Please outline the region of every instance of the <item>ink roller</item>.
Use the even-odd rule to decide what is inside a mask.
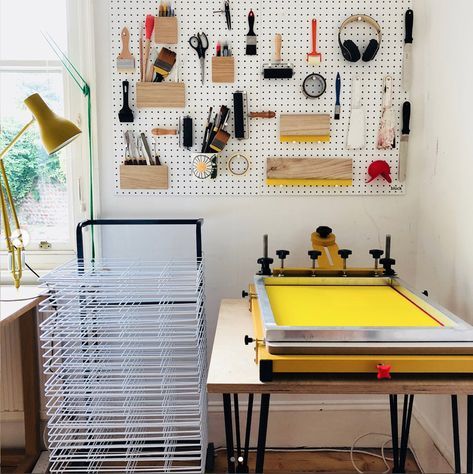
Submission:
[[[180,124],[179,132],[180,136],[180,143],[181,147],[189,149],[193,147],[193,120],[190,116],[186,116],[181,119]]]

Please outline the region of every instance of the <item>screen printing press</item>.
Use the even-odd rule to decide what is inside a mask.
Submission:
[[[473,327],[429,299],[426,294],[418,293],[402,281],[394,271],[395,260],[391,258],[391,238],[387,237],[385,250],[370,250],[374,263],[372,268],[349,268],[347,264],[352,251],[338,248],[335,235],[329,227],[319,227],[312,237],[312,249],[308,253],[311,260],[310,268],[285,268],[285,263],[290,251],[282,250],[275,252],[280,260],[280,268],[272,270],[273,259],[268,257],[266,235],[264,257],[257,261],[262,266],[249,291],[254,330],[254,336],[245,338],[245,344],[254,343],[261,382],[269,382],[279,374],[355,373],[373,374],[380,379],[389,379],[394,374],[473,373]]]

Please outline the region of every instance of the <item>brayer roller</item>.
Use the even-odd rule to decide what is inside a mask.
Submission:
[[[247,93],[243,91],[237,91],[233,94],[234,114],[234,126],[235,138],[240,139],[246,139],[249,135],[249,125],[248,118],[260,118],[267,119],[276,117],[276,113],[272,111],[252,112],[248,112],[248,100]]]

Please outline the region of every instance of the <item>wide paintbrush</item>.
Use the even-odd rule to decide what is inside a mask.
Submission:
[[[154,70],[155,74],[154,82],[162,82],[169,74],[176,62],[176,53],[164,47],[163,47],[160,52],[154,64]]]

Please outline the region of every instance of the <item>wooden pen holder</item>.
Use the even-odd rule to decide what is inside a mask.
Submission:
[[[178,20],[176,16],[172,17],[159,17],[155,17],[154,33],[154,37],[155,43],[160,44],[178,44]]]
[[[235,82],[235,60],[234,56],[212,56],[212,82],[217,83],[231,83]]]
[[[164,165],[155,166],[143,165],[120,165],[120,189],[169,189],[168,177],[169,171],[168,166]]]
[[[181,82],[163,82],[159,83],[151,82],[137,82],[136,87],[136,104],[138,108],[185,108],[185,84]]]

